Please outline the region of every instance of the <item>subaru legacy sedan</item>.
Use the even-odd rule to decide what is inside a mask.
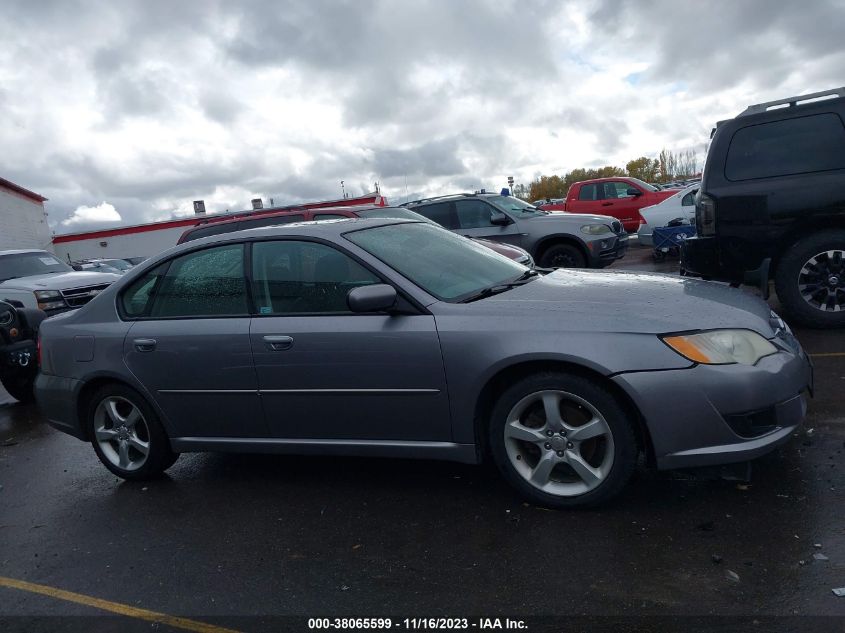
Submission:
[[[627,483],[641,453],[659,470],[750,461],[787,441],[806,413],[804,393],[812,389],[811,365],[789,328],[760,300],[739,290],[704,281],[653,274],[560,269],[543,275],[431,223],[381,218],[313,222],[233,232],[183,244],[133,269],[82,309],[46,320],[41,329],[42,370],[36,384],[37,400],[53,426],[91,444],[108,470],[125,479],[146,479],[167,469],[182,451],[224,451],[408,457],[476,463],[490,457],[515,489],[531,502],[554,507],[593,505],[614,496]]]

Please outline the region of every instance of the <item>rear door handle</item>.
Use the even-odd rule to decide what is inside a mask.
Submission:
[[[294,340],[291,336],[283,335],[268,335],[263,337],[263,339],[270,350],[275,351],[282,351],[290,349],[293,345]]]
[[[133,342],[135,349],[139,352],[151,352],[155,350],[157,343],[156,339],[135,339]]]

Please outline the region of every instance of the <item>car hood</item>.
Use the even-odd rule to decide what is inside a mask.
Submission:
[[[559,223],[564,222],[568,224],[580,226],[591,223],[608,224],[618,220],[612,217],[602,215],[578,214],[562,211],[556,211],[547,215],[545,215],[523,218],[522,221],[539,222],[555,222]]]
[[[548,326],[564,325],[568,330],[649,333],[656,334],[691,330],[724,328],[751,329],[767,337],[775,335],[770,322],[771,310],[765,302],[745,291],[717,283],[663,274],[622,271],[594,271],[559,269],[550,274],[510,290],[470,304],[482,311],[491,310],[504,315],[520,315],[552,319]]]
[[[109,273],[86,272],[74,271],[70,272],[36,275],[11,279],[0,283],[0,289],[49,290],[63,290],[94,285],[109,284],[120,279],[120,275]]]

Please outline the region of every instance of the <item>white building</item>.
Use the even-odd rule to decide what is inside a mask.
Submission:
[[[386,206],[386,200],[376,192],[353,198],[306,203],[282,207],[274,207],[231,214],[204,214],[166,221],[85,232],[56,235],[52,239],[54,251],[60,259],[69,262],[97,258],[121,258],[150,257],[176,245],[180,237],[186,230],[203,222],[215,222],[242,216],[250,216],[258,214],[266,214],[289,209],[312,209],[372,204],[380,206]]]
[[[51,232],[47,222],[47,215],[44,208],[44,202],[48,199],[7,180],[0,178],[0,250],[31,248],[52,250],[51,239]]]

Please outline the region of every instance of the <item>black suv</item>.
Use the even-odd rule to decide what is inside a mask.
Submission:
[[[845,88],[828,91],[751,106],[735,118],[716,124],[696,205],[697,238],[684,241],[682,255],[682,274],[759,286],[766,297],[771,277],[786,314],[796,321],[812,327],[845,327]]]

